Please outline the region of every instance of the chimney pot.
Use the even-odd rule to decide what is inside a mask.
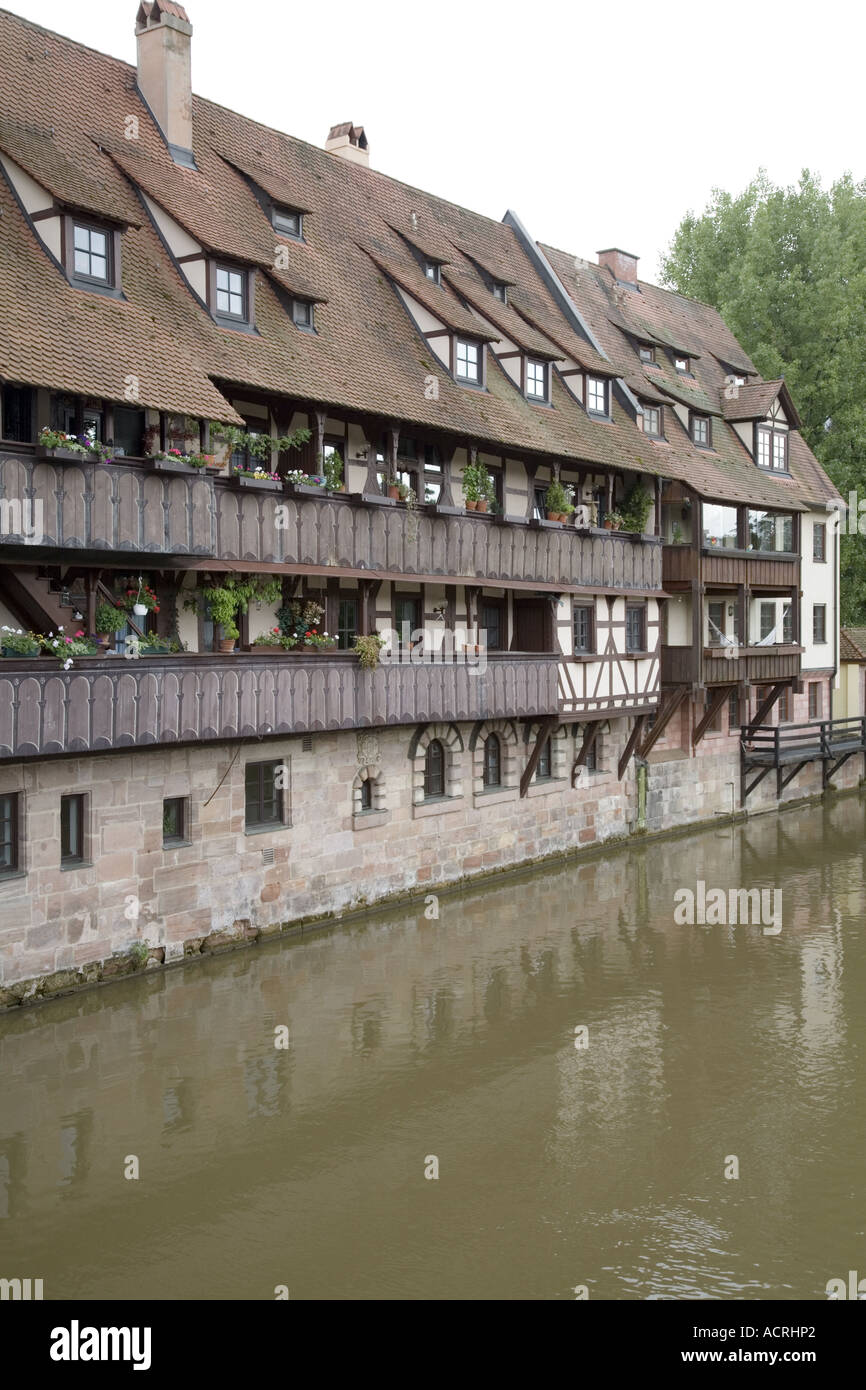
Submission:
[[[137,62],[138,87],[160,128],[176,163],[194,167],[192,143],[191,37],[193,31],[185,9],[173,0],[142,0],[136,16]]]
[[[369,168],[369,147],[363,126],[355,126],[350,121],[331,127],[325,145],[326,150],[340,157]]]
[[[617,281],[637,287],[638,280],[637,273],[638,257],[618,248],[609,248],[597,252],[599,265],[609,269]]]

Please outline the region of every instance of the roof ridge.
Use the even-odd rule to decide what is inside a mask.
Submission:
[[[0,17],[7,17],[28,28],[55,39],[59,39],[73,47],[109,60],[127,69],[132,73],[136,72],[135,65],[104,51],[84,43],[58,31],[37,23],[15,12],[0,6]]]

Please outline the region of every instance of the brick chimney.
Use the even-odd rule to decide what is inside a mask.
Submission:
[[[325,149],[344,159],[369,167],[369,147],[363,126],[354,126],[350,121],[331,128],[325,144]]]
[[[184,7],[171,0],[142,0],[136,18],[137,56],[137,81],[139,90],[160,128],[176,163],[193,167],[192,143],[191,37],[193,31]]]
[[[609,248],[597,252],[599,265],[608,268],[616,280],[629,285],[637,286],[637,273],[638,257],[617,248]]]

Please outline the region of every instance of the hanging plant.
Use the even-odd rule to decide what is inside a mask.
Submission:
[[[159,599],[155,591],[148,585],[144,583],[140,576],[137,587],[128,587],[124,593],[116,594],[115,599],[117,606],[140,617],[146,616],[150,612],[159,613],[160,609]]]

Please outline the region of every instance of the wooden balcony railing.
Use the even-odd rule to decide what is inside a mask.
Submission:
[[[422,508],[414,523],[404,507],[345,494],[297,495],[235,484],[233,480],[200,473],[160,473],[138,460],[106,464],[62,462],[36,458],[31,448],[14,455],[0,453],[0,503],[5,506],[0,534],[0,556],[4,544],[38,555],[45,550],[206,558],[232,562],[270,563],[349,570],[375,574],[447,576],[455,580],[508,581],[650,592],[662,588],[662,545],[656,537],[635,538],[613,532],[580,533],[572,526],[538,526],[472,513],[444,514]],[[13,524],[27,502],[40,512],[40,535],[30,540]]]
[[[697,551],[689,545],[676,545],[666,544],[663,548],[663,578],[665,585],[699,580],[709,588],[714,584],[722,586],[744,585],[751,588],[770,587],[788,587],[797,584],[797,557],[789,553],[738,551],[708,547]]]
[[[689,645],[678,646],[663,646],[661,656],[661,679],[664,684],[687,684],[702,683],[707,685],[732,684],[741,682],[759,684],[782,680],[796,679],[800,673],[801,646],[741,647],[737,648],[705,647],[700,654],[700,668],[697,650]]]
[[[556,714],[558,708],[557,654],[487,653],[486,669],[461,663],[384,665],[367,672],[346,652],[283,655],[188,655],[127,660],[121,657],[82,658],[66,673],[52,659],[0,659],[0,758],[16,759],[137,747],[403,724]]]

